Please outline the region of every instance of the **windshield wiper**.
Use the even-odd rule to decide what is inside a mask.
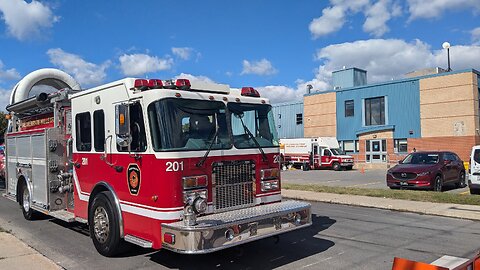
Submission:
[[[249,136],[254,142],[256,146],[260,151],[262,155],[262,160],[265,162],[267,162],[267,157],[263,150],[263,149],[253,135],[246,125],[244,124],[243,119],[242,117],[239,117],[241,122],[244,129],[248,134]]]
[[[196,165],[196,167],[202,167],[207,158],[216,139],[218,135],[218,127],[217,125],[215,132],[215,133],[209,146],[207,151],[203,157]]]

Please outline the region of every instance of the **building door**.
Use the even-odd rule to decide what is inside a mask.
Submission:
[[[384,140],[376,139],[378,140],[367,140],[366,143],[366,162],[373,163],[378,163],[387,162],[387,158],[386,160],[387,155],[386,140],[382,139]]]

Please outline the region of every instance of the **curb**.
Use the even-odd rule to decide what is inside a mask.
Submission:
[[[395,199],[372,197],[356,195],[349,195],[296,190],[288,190],[282,189],[282,197],[286,198],[329,203],[382,209],[430,215],[471,220],[480,221],[480,206],[472,205],[466,205],[446,203],[439,203],[412,201]]]

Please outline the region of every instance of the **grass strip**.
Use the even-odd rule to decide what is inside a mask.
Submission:
[[[408,190],[373,189],[358,188],[350,187],[340,187],[316,185],[311,184],[307,185],[299,184],[292,184],[282,183],[282,189],[310,191],[330,193],[352,195],[358,195],[374,197],[388,198],[405,200],[440,203],[447,203],[471,205],[480,205],[480,196],[465,196],[458,194],[428,191]]]

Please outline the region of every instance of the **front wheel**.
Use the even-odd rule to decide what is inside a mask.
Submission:
[[[340,164],[338,162],[334,162],[332,166],[335,171],[339,171],[341,168]]]
[[[33,220],[34,218],[34,210],[31,208],[30,193],[28,189],[27,184],[23,181],[21,188],[20,198],[19,202],[22,209],[22,211],[23,215],[26,220]]]
[[[120,232],[117,215],[112,204],[112,200],[110,200],[111,195],[107,192],[101,192],[95,197],[89,210],[89,225],[90,237],[91,237],[95,247],[99,253],[105,256],[110,257],[115,255],[119,252],[123,241],[120,237]]]
[[[441,192],[442,190],[443,185],[442,181],[442,177],[439,175],[438,174],[435,178],[434,183],[433,191],[437,192]]]

